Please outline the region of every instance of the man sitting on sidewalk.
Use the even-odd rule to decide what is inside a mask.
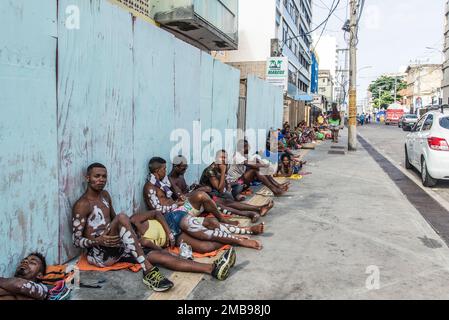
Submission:
[[[178,199],[184,199],[193,193],[189,190],[202,191],[209,194],[213,191],[210,186],[193,185],[189,189],[184,176],[188,168],[187,159],[182,156],[177,156],[173,161],[173,167],[171,172],[169,175],[169,179],[173,190]],[[261,206],[256,206],[241,204],[232,200],[226,201],[220,201],[220,198],[212,198],[215,203],[218,204],[218,209],[224,213],[228,213],[247,217],[251,219],[253,223],[257,222],[261,216],[265,216],[274,205],[274,201],[270,201],[268,204]]]
[[[147,254],[147,258],[153,265],[160,265],[168,269],[180,272],[202,273],[209,274],[219,280],[224,280],[228,277],[230,268],[234,266],[236,258],[235,251],[233,247],[225,252],[221,257],[212,264],[200,263],[186,259],[185,255],[183,258],[174,255],[164,250],[164,248],[175,247],[174,238],[169,227],[162,214],[157,211],[151,211],[134,215],[131,219],[137,235],[139,236],[141,246],[151,251]],[[223,244],[204,241],[195,240],[193,247],[194,251],[200,253],[208,253],[220,249]]]
[[[108,192],[104,189],[107,182],[107,171],[105,166],[98,163],[94,163],[88,167],[86,178],[88,185],[86,191],[76,203],[73,208],[72,218],[73,230],[73,240],[76,247],[83,249],[87,249],[87,259],[89,263],[98,267],[107,267],[121,261],[132,262],[136,262],[140,264],[143,270],[144,282],[147,286],[156,291],[166,291],[173,287],[173,283],[162,275],[157,268],[152,266],[150,262],[146,259],[137,237],[133,229],[128,216],[124,213],[116,214],[112,204],[112,200]]]
[[[170,187],[170,183],[166,175],[166,161],[158,156],[150,160],[149,167],[150,173],[144,188],[144,198],[147,205],[150,209],[154,209],[163,213],[171,232],[170,231],[172,243],[177,237],[177,244],[181,242],[181,233],[184,233],[193,238],[202,241],[209,241],[252,248],[261,250],[262,246],[259,241],[248,239],[248,235],[256,235],[264,232],[264,223],[248,228],[240,228],[236,226],[238,222],[229,221],[222,216],[215,204],[208,195],[202,192],[196,194],[190,197],[186,201],[178,200],[177,202],[172,199],[173,193]],[[201,212],[206,212],[214,214],[215,218],[200,218],[198,217]],[[186,242],[192,246],[189,242],[189,236]]]
[[[40,283],[40,279],[44,276],[46,269],[46,262],[44,256],[39,253],[32,253],[22,260],[17,268],[13,278],[4,278],[0,277],[0,300],[46,300],[49,293],[48,289],[45,285]]]
[[[267,175],[261,174],[260,169],[269,167],[269,164],[264,164],[259,161],[251,162],[248,161],[249,145],[247,140],[242,140],[238,142],[237,149],[233,159],[233,164],[231,164],[228,174],[227,180],[234,190],[232,195],[236,196],[236,193],[242,189],[242,185],[250,186],[250,184],[256,180],[260,181],[272,191],[276,197],[285,193],[288,189],[288,184],[278,184],[271,175]]]

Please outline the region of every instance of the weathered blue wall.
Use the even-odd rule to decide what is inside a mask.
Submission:
[[[247,130],[253,129],[254,130],[264,129],[268,131],[271,128],[276,129],[282,127],[283,107],[283,93],[281,88],[276,87],[253,75],[249,75],[247,81],[247,93],[246,126]],[[265,142],[262,142],[257,145],[257,150],[265,150]]]
[[[201,119],[202,130],[214,127],[222,132],[227,128],[236,129],[240,72],[215,60],[211,56],[176,39],[168,33],[150,24],[134,19],[123,9],[103,0],[59,0],[58,24],[56,24],[56,0],[36,1],[22,0],[4,1],[0,1],[0,94],[0,189],[1,207],[0,240],[2,244],[0,255],[0,275],[10,274],[20,258],[31,250],[38,249],[47,254],[50,263],[65,261],[79,253],[71,246],[71,207],[85,189],[83,174],[88,164],[95,161],[104,163],[109,169],[108,189],[112,194],[116,211],[129,213],[143,207],[142,194],[149,159],[156,155],[169,159],[171,147],[170,134],[174,128],[184,128],[192,135],[192,121]],[[66,8],[69,4],[80,7],[80,29],[65,29]],[[195,181],[206,164],[190,166],[188,180]]]
[[[56,261],[58,254],[58,165],[56,114],[56,4],[55,0],[29,1],[4,1],[0,2],[0,195],[0,275],[8,275],[14,268],[16,263],[26,254],[35,250],[43,251],[51,261]]]

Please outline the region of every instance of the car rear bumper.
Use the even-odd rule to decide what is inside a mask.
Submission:
[[[449,180],[449,151],[440,151],[430,150],[428,154],[427,161],[427,167],[428,171],[432,178],[440,180]]]

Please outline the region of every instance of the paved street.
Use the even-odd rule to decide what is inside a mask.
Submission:
[[[290,197],[277,200],[275,209],[267,219],[268,235],[262,238],[266,248],[261,252],[238,249],[238,271],[225,282],[202,281],[188,298],[195,299],[392,299],[449,299],[449,248],[404,194],[363,147],[357,152],[344,155],[328,155],[332,145],[327,142],[308,155],[310,175],[294,186]],[[364,128],[361,132],[381,141],[383,134],[404,135],[398,128],[374,128]],[[373,270],[379,270],[380,289],[376,290],[366,284]],[[438,214],[449,214],[439,209]],[[419,192],[420,187],[411,185]]]
[[[401,166],[405,171],[404,158],[404,147],[405,139],[409,131],[404,131],[396,126],[388,126],[381,124],[371,124],[373,125],[359,126],[358,129],[360,134],[371,142],[375,148],[377,148],[384,155],[390,158],[397,165]],[[440,196],[445,200],[449,202],[449,182],[441,182],[434,188],[429,188],[434,192]],[[414,177],[418,183],[420,179],[420,173],[416,170],[409,170],[410,177]]]

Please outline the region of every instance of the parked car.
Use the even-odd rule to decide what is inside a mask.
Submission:
[[[398,125],[398,127],[403,129],[403,131],[410,130],[412,129],[417,122],[418,120],[418,116],[414,114],[404,114],[400,119]]]
[[[435,186],[438,180],[449,180],[449,109],[429,112],[422,116],[406,137],[405,150],[405,164],[407,169],[415,168],[420,172],[423,185],[427,187]]]

